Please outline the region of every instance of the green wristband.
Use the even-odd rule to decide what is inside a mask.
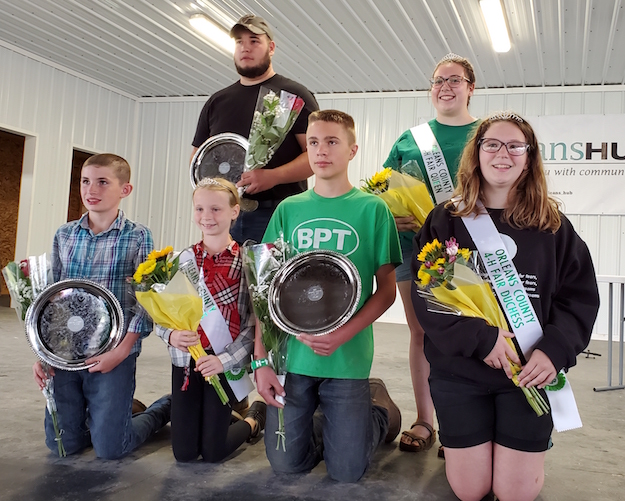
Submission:
[[[252,372],[262,367],[267,366],[269,365],[269,361],[266,357],[261,359],[256,359],[252,360],[251,365]]]

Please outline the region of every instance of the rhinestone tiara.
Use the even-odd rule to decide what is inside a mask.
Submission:
[[[494,121],[505,120],[514,120],[520,123],[524,123],[526,121],[522,117],[511,111],[501,111],[490,115],[486,120],[490,122]]]
[[[465,58],[461,56],[454,53],[447,53],[439,62],[439,64],[442,63],[449,61],[453,61],[464,60]]]
[[[204,177],[206,178],[203,178],[197,183],[196,188],[205,187],[211,185],[213,185],[221,187],[230,191],[230,188],[226,185],[220,182],[213,178],[208,177]]]

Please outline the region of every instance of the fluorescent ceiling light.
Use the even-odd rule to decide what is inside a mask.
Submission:
[[[189,22],[194,29],[225,50],[229,53],[233,55],[235,45],[234,41],[225,30],[203,14],[195,14],[189,18]]]
[[[509,36],[500,0],[480,0],[480,4],[487,26],[493,46],[493,49],[497,52],[508,52],[511,47]]]

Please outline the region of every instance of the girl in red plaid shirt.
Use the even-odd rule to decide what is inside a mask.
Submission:
[[[236,450],[243,442],[256,438],[264,427],[266,404],[258,400],[251,405],[244,419],[232,421],[231,406],[222,404],[215,390],[204,378],[219,374],[232,403],[235,399],[222,373],[226,371],[245,367],[253,348],[255,318],[252,311],[238,244],[230,237],[230,229],[240,212],[239,197],[235,185],[221,178],[206,178],[198,183],[193,195],[194,222],[202,232],[203,239],[192,247],[198,268],[228,327],[232,340],[223,353],[215,354],[210,348],[209,341],[200,326],[197,332],[166,329],[156,325],[156,332],[168,345],[172,361],[172,408],[171,421],[173,454],[178,461],[192,461],[201,456],[204,461],[213,462],[220,461]],[[199,338],[208,355],[194,363],[188,352],[188,347],[196,344]]]

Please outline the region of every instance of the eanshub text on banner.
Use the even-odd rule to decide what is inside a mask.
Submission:
[[[625,181],[625,140],[622,132],[625,128],[625,115],[559,115],[557,116],[531,116],[526,118],[536,132],[547,177],[549,193],[563,203],[563,212],[570,214],[625,214],[625,198],[621,194],[621,187]]]

